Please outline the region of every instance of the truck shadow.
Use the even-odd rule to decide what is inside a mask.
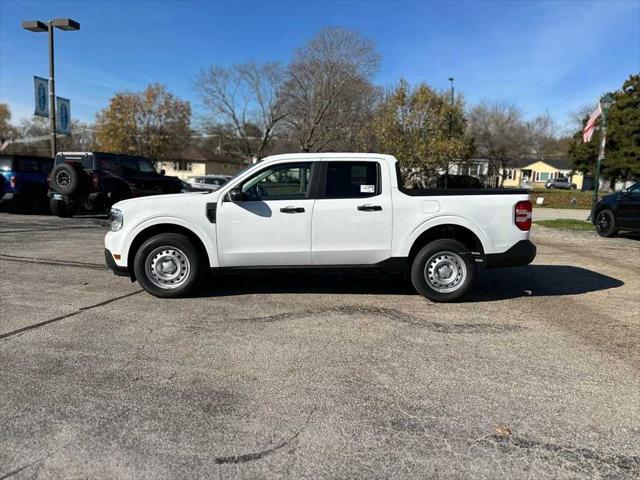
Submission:
[[[379,295],[418,295],[408,281],[400,276],[354,272],[344,272],[340,273],[296,271],[289,272],[275,271],[266,271],[258,273],[237,273],[214,276],[192,296],[217,297],[267,293]],[[479,270],[475,283],[470,292],[462,299],[462,303],[496,301],[529,296],[535,297],[573,295],[616,288],[625,284],[620,280],[580,267],[557,265],[531,265],[525,267]]]
[[[464,298],[462,302],[475,302],[494,301],[529,296],[534,297],[575,295],[621,287],[625,283],[620,280],[594,271],[579,267],[562,265],[530,265],[525,267],[479,270],[474,287]]]

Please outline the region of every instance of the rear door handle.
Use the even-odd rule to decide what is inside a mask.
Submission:
[[[383,208],[379,205],[361,205],[357,207],[357,210],[362,211],[381,211],[382,209]]]
[[[279,210],[283,213],[291,214],[294,213],[304,213],[305,211],[306,210],[302,207],[284,207]]]

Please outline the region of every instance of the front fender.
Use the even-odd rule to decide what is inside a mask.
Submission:
[[[209,234],[193,223],[178,217],[170,216],[160,216],[146,219],[137,224],[126,236],[126,241],[121,249],[122,253],[122,260],[125,264],[119,263],[119,266],[127,266],[126,264],[130,248],[135,238],[145,230],[151,227],[164,224],[180,226],[191,231],[200,239],[206,250],[209,261],[210,267],[216,267],[219,265],[217,253],[217,246],[215,242],[215,235]],[[210,225],[215,228],[215,225]]]

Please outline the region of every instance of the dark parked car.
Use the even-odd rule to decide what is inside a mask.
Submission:
[[[481,182],[478,178],[468,175],[456,175],[451,174],[447,175],[443,175],[439,176],[436,182],[436,188],[444,188],[453,189],[479,189],[484,188]]]
[[[0,203],[7,206],[25,208],[37,211],[46,210],[47,202],[47,175],[51,170],[53,162],[52,158],[23,155],[0,155]]]
[[[557,177],[559,178],[552,179],[546,182],[545,187],[548,189],[562,189],[575,190],[578,186],[575,184],[570,182],[568,178],[562,177]]]
[[[183,188],[182,182],[176,177],[165,176],[164,172],[158,173],[150,160],[144,157],[121,154],[94,152],[64,152],[57,155],[49,179],[49,189],[50,206],[53,213],[61,217],[70,216],[79,210],[108,212],[112,204],[127,198],[181,192]]]
[[[639,182],[624,190],[604,196],[599,200],[596,206],[593,218],[593,222],[599,235],[605,237],[610,237],[616,235],[619,230],[640,231],[640,182]]]

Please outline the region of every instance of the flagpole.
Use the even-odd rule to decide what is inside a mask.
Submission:
[[[601,98],[599,103],[602,113],[602,121],[600,126],[601,134],[601,139],[599,147],[599,151],[597,159],[594,180],[595,183],[590,214],[586,221],[595,222],[594,212],[598,199],[601,164],[605,158],[606,138],[606,129],[607,117],[609,108],[613,102],[613,98],[610,94],[606,94]]]

